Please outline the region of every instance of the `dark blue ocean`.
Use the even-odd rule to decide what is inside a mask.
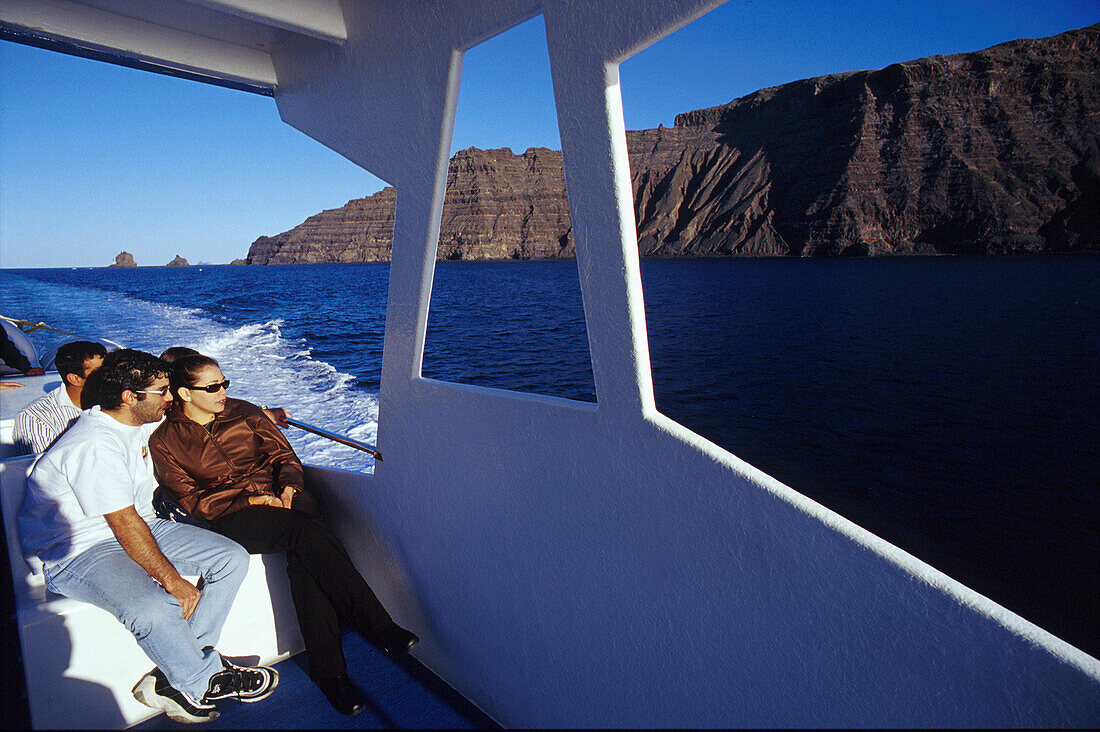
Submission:
[[[656,403],[662,412],[775,477],[1083,649],[1100,657],[1100,382],[1100,256],[1036,258],[959,258],[645,260],[642,271]],[[237,396],[287,407],[303,420],[374,442],[388,265],[365,264],[268,267],[0,270],[0,312],[158,352],[169,345],[191,345],[220,359]],[[576,264],[566,262],[440,263],[436,270],[422,373],[437,379],[595,401]],[[374,467],[364,455],[300,432],[291,439],[306,461],[368,471]],[[45,350],[69,338],[49,334],[39,338]]]

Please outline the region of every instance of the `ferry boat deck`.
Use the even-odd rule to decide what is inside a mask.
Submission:
[[[232,703],[221,706],[222,716],[202,726],[206,729],[497,729],[496,723],[412,657],[391,659],[373,647],[352,631],[344,634],[344,648],[349,668],[349,675],[367,698],[367,707],[355,717],[347,717],[334,710],[308,677],[303,653],[276,664],[281,681],[271,698],[255,704]],[[164,715],[159,715],[133,727],[140,730],[193,728],[193,726],[172,721]]]
[[[496,729],[498,724],[412,656],[393,659],[382,653],[353,631],[346,631],[343,642],[349,675],[368,700],[365,710],[352,718],[335,711],[308,676],[305,654],[296,654],[274,665],[280,673],[279,686],[269,698],[256,704],[231,703],[219,705],[223,716],[203,726],[208,729]],[[0,724],[5,729],[31,728],[33,720],[29,707],[16,620],[9,562],[0,563],[0,637],[3,643],[3,665],[0,669],[4,682],[0,705]],[[25,406],[60,384],[57,372],[50,371],[40,377],[9,376],[5,378],[22,386],[0,392],[0,459],[11,458],[13,416]],[[159,714],[135,725],[133,729],[174,729],[191,727]],[[102,706],[111,707],[108,688],[92,689],[94,682],[85,681],[85,701],[103,698]],[[238,659],[243,665],[255,664],[257,658],[244,656]],[[0,544],[7,545],[3,526],[0,522]]]
[[[1100,662],[773,478],[659,412],[654,399],[618,65],[724,0],[479,0],[470,2],[314,0],[184,0],[135,3],[118,0],[2,0],[0,38],[270,96],[283,121],[392,185],[397,192],[380,386],[377,448],[387,456],[372,475],[317,468],[316,477],[337,503],[332,526],[394,617],[422,637],[415,657],[502,725],[525,728],[810,727],[1096,727],[1100,716]],[[425,378],[421,370],[463,56],[468,49],[540,14],[544,19],[596,397],[594,404]],[[382,726],[456,726],[457,719],[406,717],[400,710],[428,712],[420,697],[389,696],[389,682],[360,666],[355,675],[378,709],[361,721]],[[218,720],[224,726],[324,726],[320,694],[316,720],[292,708],[294,660],[279,705],[254,704]],[[81,678],[49,669],[28,677],[28,692],[49,710],[90,718],[82,707],[54,708],[57,682]],[[105,652],[86,643],[84,662],[97,665]]]

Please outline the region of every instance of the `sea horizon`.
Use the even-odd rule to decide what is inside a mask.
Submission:
[[[742,254],[673,256],[667,255],[653,255],[639,256],[640,261],[712,260],[716,261],[735,260],[838,260],[932,258],[943,258],[1014,259],[1100,256],[1100,249],[1069,252],[1019,252],[983,254],[939,252],[894,252],[870,255],[819,255],[807,256],[787,254]],[[181,269],[197,267],[275,267],[353,265],[389,265],[390,261],[363,261],[359,262],[306,262],[294,263],[246,264],[198,262],[185,265],[137,265],[133,267],[120,267],[112,265],[92,266],[0,267],[0,271],[16,272],[43,270],[95,270],[106,269],[119,270],[142,269]],[[450,260],[437,258],[436,263],[458,264],[469,263],[535,263],[576,261],[576,256],[555,258],[515,258]]]

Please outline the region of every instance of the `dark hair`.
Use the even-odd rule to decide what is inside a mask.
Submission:
[[[84,377],[84,362],[95,357],[105,357],[107,353],[106,349],[101,343],[86,341],[76,341],[63,344],[58,348],[54,358],[54,365],[59,374],[63,377],[72,374]]]
[[[170,381],[172,394],[178,397],[178,389],[191,387],[197,384],[199,372],[209,367],[221,368],[215,359],[197,353],[193,355],[187,355],[177,359],[171,365]]]
[[[167,349],[160,354],[160,358],[167,363],[171,364],[180,359],[186,356],[201,355],[199,351],[187,347],[175,346]]]
[[[127,390],[137,392],[148,388],[157,379],[168,375],[169,367],[164,361],[146,352],[129,349],[121,349],[105,355],[103,366],[95,372],[95,401],[105,410],[117,409],[122,403],[122,393]],[[138,393],[139,401],[148,395]]]

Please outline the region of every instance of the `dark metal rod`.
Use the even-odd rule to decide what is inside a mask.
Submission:
[[[363,443],[358,442],[347,437],[334,433],[325,430],[300,421],[288,418],[286,421],[290,425],[321,436],[334,441],[363,451],[372,454],[377,461],[382,461],[382,453]]]

